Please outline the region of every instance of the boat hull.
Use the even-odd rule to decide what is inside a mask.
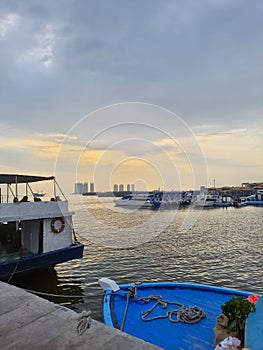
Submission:
[[[198,322],[193,324],[187,324],[180,322],[173,323],[167,318],[163,318],[152,320],[147,322],[142,320],[142,312],[153,306],[154,302],[152,299],[149,303],[136,300],[132,297],[129,300],[123,330],[133,336],[137,337],[161,347],[167,350],[178,349],[191,350],[196,348],[205,350],[209,350],[213,349],[214,339],[213,329],[216,324],[216,318],[221,312],[221,306],[233,296],[238,295],[246,297],[252,293],[225,288],[214,287],[203,285],[167,282],[159,283],[145,283],[136,285],[137,289],[137,295],[140,297],[146,297],[150,295],[161,295],[163,300],[179,302],[187,307],[192,306],[197,306],[205,312],[206,316]],[[103,299],[103,319],[105,324],[112,327],[120,329],[123,322],[127,299],[126,294],[130,285],[121,285],[121,290],[114,293],[109,290],[106,291]],[[171,309],[176,309],[176,305],[168,305],[164,311],[161,306],[157,306],[147,317],[152,317],[156,314],[163,315]]]
[[[133,208],[138,208],[136,209],[143,208],[151,208],[154,206],[149,202],[148,202],[140,200],[131,200],[122,199],[118,200],[114,200],[115,205],[118,206]]]
[[[215,208],[226,208],[231,206],[233,205],[229,202],[215,202],[214,205]]]
[[[33,271],[34,270],[42,269],[50,267],[54,267],[56,264],[65,262],[69,260],[75,259],[82,258],[84,246],[79,243],[75,243],[68,247],[41,254],[32,255],[28,257],[21,258],[15,259],[11,261],[5,262],[0,264],[0,280],[7,280],[15,276]]]
[[[248,199],[247,204],[247,205],[254,206],[263,206],[263,200],[259,201],[255,200],[253,201],[249,201]]]

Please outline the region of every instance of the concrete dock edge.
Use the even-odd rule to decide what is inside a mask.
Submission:
[[[72,310],[48,301],[33,294],[11,285],[0,281],[0,342],[2,350],[54,349],[58,350],[61,349],[118,350],[157,350],[161,348],[129,335],[116,329],[107,326],[97,321],[92,319],[90,327],[81,335],[78,334],[77,329],[78,319],[80,315]]]

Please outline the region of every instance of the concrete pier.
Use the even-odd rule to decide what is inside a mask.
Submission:
[[[72,350],[77,349],[102,350],[157,350],[161,348],[133,337],[116,329],[111,328],[99,322],[92,319],[90,328],[86,329],[83,334],[79,335],[77,329],[79,314],[65,307],[52,303],[33,294],[27,292],[14,286],[0,282],[0,339],[1,349],[5,350],[10,349],[23,350],[34,349],[68,349]]]

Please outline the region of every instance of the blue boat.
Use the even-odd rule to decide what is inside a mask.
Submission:
[[[263,298],[259,298],[257,302],[256,303],[256,311],[254,312],[249,314],[247,320],[246,319],[245,338],[245,345],[248,349],[253,350],[259,350],[263,348]]]
[[[103,298],[102,311],[103,320],[106,325],[119,329],[131,335],[142,339],[148,342],[167,350],[174,350],[178,349],[191,350],[196,349],[209,350],[214,349],[214,335],[213,330],[216,325],[216,318],[222,313],[221,306],[234,296],[248,297],[252,293],[231,289],[199,284],[167,282],[161,282],[115,285],[113,281],[109,283],[106,279],[100,279],[99,282],[101,286],[105,291]]]
[[[68,202],[53,176],[47,177],[40,176],[5,174],[0,174],[0,280],[5,280],[9,281],[15,276],[35,270],[43,269],[53,267],[57,264],[73,259],[82,258],[84,245],[76,241],[72,221],[73,212],[69,211],[68,206]],[[35,196],[33,188],[34,183],[44,182],[46,187],[50,187],[51,198],[43,200]]]

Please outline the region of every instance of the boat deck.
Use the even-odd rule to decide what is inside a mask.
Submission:
[[[69,309],[50,302],[16,287],[2,282],[0,282],[0,339],[1,349],[12,350],[41,349],[68,349],[72,350],[76,349],[109,350],[158,350],[160,348],[112,328],[108,327],[97,321],[91,320],[91,326],[80,336],[77,331],[78,319],[80,315]]]

